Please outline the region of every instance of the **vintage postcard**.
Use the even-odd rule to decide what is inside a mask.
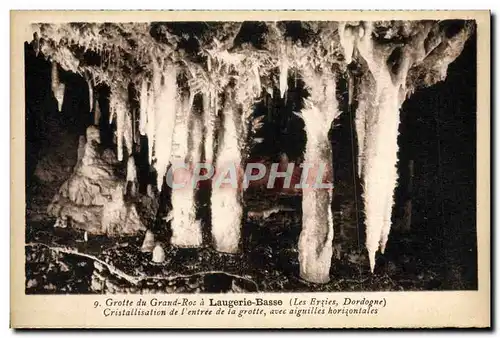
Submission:
[[[403,328],[490,327],[490,12],[480,11],[12,11],[11,16],[11,326],[15,328]]]

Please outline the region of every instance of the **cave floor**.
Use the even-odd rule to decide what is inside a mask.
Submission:
[[[88,241],[84,241],[83,232],[73,229],[53,228],[54,220],[41,217],[31,217],[26,229],[26,292],[31,294],[48,293],[193,293],[248,292],[308,292],[432,290],[446,288],[441,268],[430,249],[413,236],[392,232],[388,250],[384,256],[379,257],[374,275],[369,272],[367,258],[358,234],[353,199],[342,199],[338,211],[334,212],[335,236],[330,283],[315,286],[298,278],[299,269],[297,243],[300,232],[300,211],[292,211],[300,206],[300,196],[287,196],[268,198],[249,198],[247,208],[252,209],[277,204],[291,208],[263,218],[248,219],[243,228],[242,253],[237,255],[219,253],[212,249],[210,243],[195,249],[176,248],[168,245],[168,240],[164,241],[166,260],[161,265],[151,262],[151,253],[144,253],[140,251],[144,234],[131,237],[109,238],[105,236],[88,236]]]

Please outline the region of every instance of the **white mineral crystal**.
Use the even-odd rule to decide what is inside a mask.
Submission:
[[[58,111],[61,112],[64,99],[65,88],[65,84],[60,82],[58,68],[56,61],[52,63],[51,80],[51,86],[53,94],[57,101],[58,105]]]
[[[154,234],[149,230],[147,230],[145,235],[143,243],[141,248],[141,252],[152,252],[155,247],[155,243]]]
[[[163,247],[159,244],[157,244],[154,248],[152,255],[152,261],[155,263],[163,263],[165,260],[165,253]]]

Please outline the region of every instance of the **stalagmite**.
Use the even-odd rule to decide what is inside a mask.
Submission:
[[[255,130],[248,129],[248,123],[252,116],[255,99],[259,97],[262,91],[259,68],[258,59],[254,58],[246,59],[243,54],[232,58],[237,61],[232,66],[237,69],[238,75],[233,88],[227,88],[222,113],[223,124],[221,127],[222,135],[218,135],[217,153],[214,178],[212,182],[212,194],[211,198],[212,214],[212,236],[216,250],[229,253],[237,253],[239,249],[243,210],[243,199],[241,186],[242,180],[241,170],[247,159],[250,138]]]
[[[96,97],[94,108],[94,125],[98,126],[100,124],[101,114],[100,106],[99,102]]]
[[[155,247],[155,238],[153,233],[151,230],[147,230],[141,247],[141,252],[153,252],[153,251]]]
[[[215,249],[222,252],[235,253],[239,252],[239,244],[241,233],[241,226],[243,210],[241,202],[241,192],[239,188],[234,186],[230,183],[232,179],[236,181],[234,168],[238,169],[242,163],[241,152],[238,146],[238,130],[235,117],[236,108],[230,94],[229,93],[223,110],[223,118],[224,122],[222,127],[223,133],[222,137],[224,142],[219,143],[215,173],[217,179],[213,180],[211,201],[212,211],[212,235],[214,242]],[[222,182],[229,182],[226,184],[219,184]],[[225,177],[227,180],[223,181]]]
[[[151,198],[155,198],[155,196],[156,196],[154,192],[153,187],[151,184],[148,184],[146,188],[146,195]]]
[[[116,187],[114,192],[112,194],[111,199],[104,204],[102,211],[101,227],[103,233],[105,233],[109,236],[119,236],[129,234],[135,234],[141,230],[145,230],[145,227],[140,219],[135,205],[127,203],[124,199],[125,185],[120,182]]]
[[[92,234],[105,234],[112,236],[132,235],[145,229],[134,205],[123,200],[123,188],[126,184],[118,177],[115,166],[116,160],[112,151],[110,156],[106,156],[107,149],[102,153],[99,129],[95,126],[89,126],[86,132],[86,142],[79,148],[78,155],[79,159],[71,176],[62,184],[47,210],[48,214],[59,218],[58,224],[87,231]]]
[[[159,264],[164,262],[165,260],[165,252],[162,246],[158,242],[154,248],[152,254],[152,261]]]
[[[80,135],[79,137],[79,141],[77,153],[77,162],[75,166],[75,167],[79,165],[81,160],[83,159],[85,153],[86,143],[87,143],[86,138],[84,135]]]
[[[171,200],[172,208],[170,215],[172,218],[171,226],[172,230],[171,244],[176,246],[185,247],[196,247],[201,245],[202,241],[201,223],[196,218],[196,188],[189,182],[183,182],[184,187],[178,188],[172,188]],[[189,123],[193,116],[191,111],[189,95],[184,94],[176,106],[175,126],[172,145],[172,165],[174,166],[178,163],[182,165],[192,166],[199,162],[199,153],[196,153],[197,158],[190,159],[189,138]],[[173,174],[173,179],[176,184],[182,184],[175,178],[180,177],[182,179],[189,167],[182,169],[177,169]]]
[[[129,156],[127,163],[127,169],[126,180],[127,184],[130,188],[129,193],[133,196],[135,196],[138,188],[137,171],[134,158],[133,156]]]
[[[65,84],[60,82],[59,77],[58,67],[56,62],[52,62],[51,79],[51,88],[54,95],[58,103],[58,111],[61,112],[63,104],[65,91]]]
[[[299,251],[300,273],[301,278],[314,283],[328,283],[332,256],[333,224],[331,207],[332,199],[332,186],[324,187],[314,185],[304,188],[302,199],[302,229],[299,239]],[[305,100],[305,107],[301,114],[304,121],[307,139],[304,157],[304,163],[313,165],[317,168],[330,169],[332,164],[332,153],[331,144],[328,138],[328,133],[334,119],[339,113],[335,90],[335,76],[328,74],[319,74],[310,69],[304,69],[303,74],[305,83],[310,93],[310,99]],[[326,182],[332,182],[332,170],[327,170],[324,178],[321,174],[315,181]],[[318,175],[322,170],[318,170]]]

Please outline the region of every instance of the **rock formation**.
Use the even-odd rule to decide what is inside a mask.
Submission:
[[[87,231],[92,234],[106,234],[112,236],[134,234],[145,228],[138,215],[135,205],[126,203],[124,199],[124,181],[119,179],[116,173],[116,158],[108,151],[104,153],[108,156],[103,156],[100,147],[100,141],[99,130],[94,126],[90,126],[87,130],[83,155],[76,165],[73,174],[62,185],[48,208],[48,213],[57,218],[56,225],[62,227],[70,227]]]
[[[334,119],[340,115],[337,88],[340,82],[349,81],[349,104],[355,115],[358,152],[358,177],[362,181],[369,266],[374,271],[376,250],[385,251],[390,230],[394,191],[397,179],[399,109],[406,98],[419,88],[430,86],[446,77],[447,67],[461,52],[465,42],[474,30],[474,23],[469,21],[427,21],[328,22],[215,22],[192,26],[192,31],[184,31],[181,23],[106,23],[34,24],[36,50],[53,61],[52,89],[61,109],[64,97],[64,85],[58,76],[58,67],[76,74],[86,74],[90,95],[98,83],[109,87],[110,122],[116,126],[117,161],[135,156],[139,134],[148,139],[148,164],[156,173],[156,191],[162,191],[168,170],[177,161],[193,164],[202,159],[222,172],[229,164],[238,172],[246,163],[253,141],[254,103],[277,91],[280,102],[286,102],[292,74],[303,82],[306,91],[300,113],[306,135],[305,160],[328,167],[333,161],[329,137]],[[58,224],[80,228],[92,233],[129,234],[144,228],[133,205],[122,199],[127,187],[113,172],[114,161],[109,154],[100,155],[97,128],[89,128],[83,157],[48,209],[58,219]],[[303,191],[302,230],[298,245],[302,279],[318,283],[328,282],[331,262],[333,229],[331,213],[332,187]],[[211,234],[215,250],[236,254],[239,250],[244,203],[240,189],[213,188],[211,194]],[[193,247],[201,245],[201,220],[197,219],[196,187],[174,191],[169,195],[172,236],[171,244],[182,247]],[[129,162],[127,182],[136,190],[135,164]],[[325,180],[332,181],[332,172],[327,170]]]
[[[391,227],[391,220],[397,179],[399,111],[404,101],[417,88],[433,85],[437,81],[444,80],[449,63],[456,58],[461,51],[472,30],[472,24],[465,22],[447,25],[437,25],[432,22],[409,22],[381,23],[366,22],[350,23],[342,23],[339,29],[341,40],[347,59],[361,68],[361,73],[356,80],[357,86],[354,93],[349,93],[356,97],[357,105],[355,122],[358,144],[358,175],[362,182],[364,207],[366,218],[366,246],[368,253],[371,272],[375,267],[375,256],[378,249],[383,254],[386,247]]]

